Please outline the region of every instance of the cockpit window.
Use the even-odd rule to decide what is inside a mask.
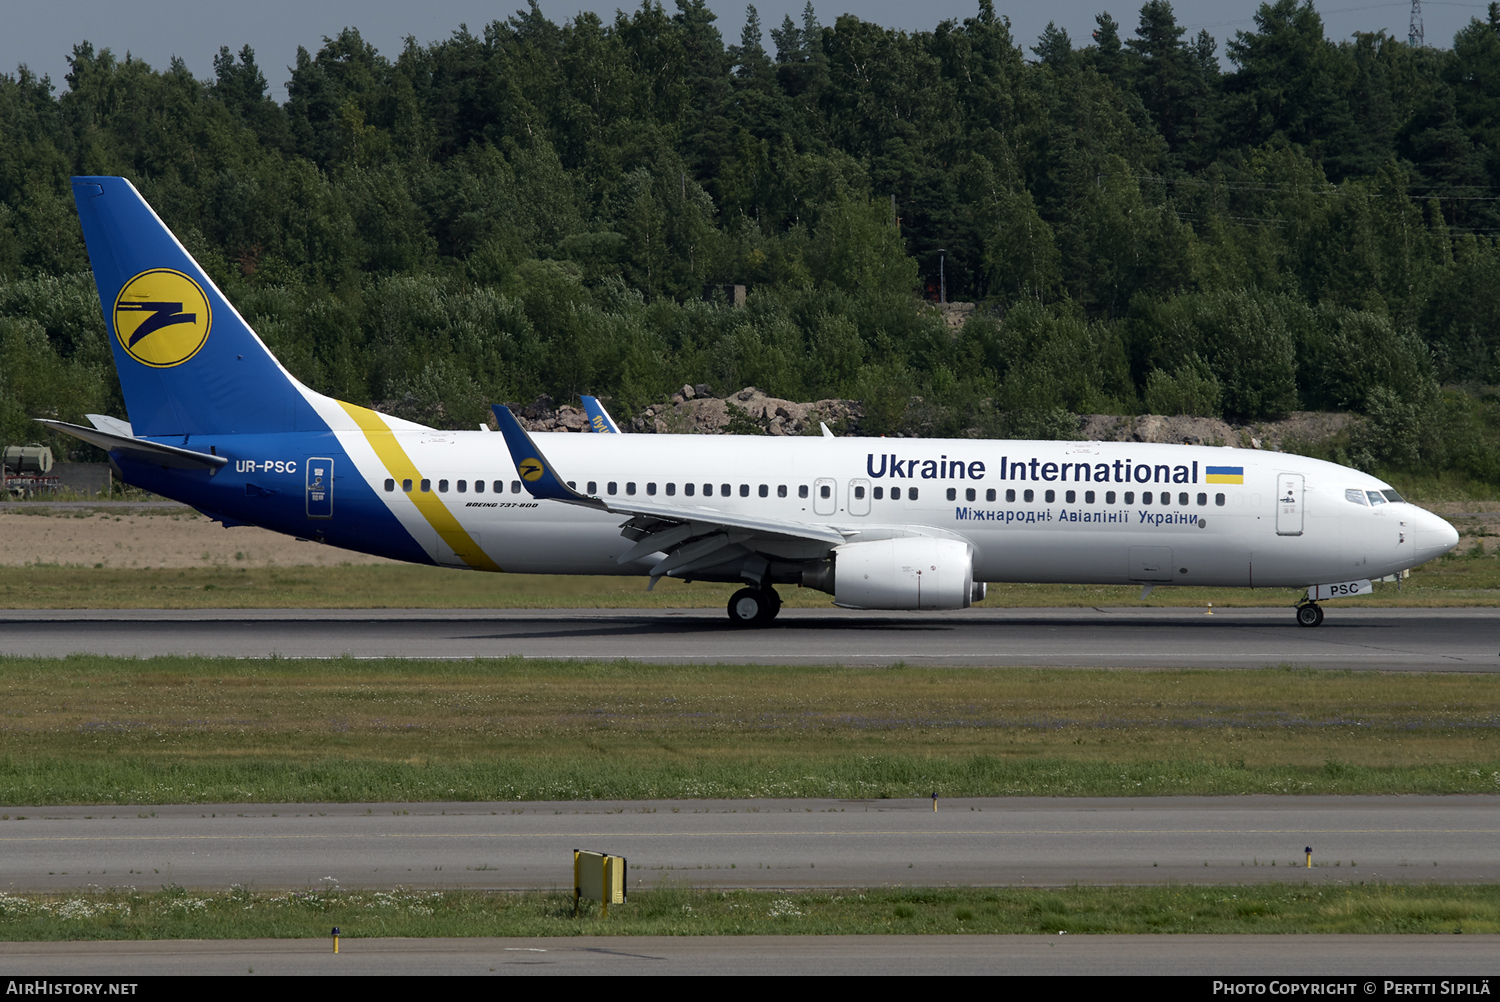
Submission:
[[[1367,505],[1368,503],[1364,491],[1356,489],[1346,489],[1345,494],[1347,501],[1361,505]]]
[[[1367,493],[1371,506],[1386,504],[1386,499],[1380,491],[1368,491]]]
[[[1395,490],[1387,489],[1382,492],[1388,502],[1404,502],[1404,498]]]

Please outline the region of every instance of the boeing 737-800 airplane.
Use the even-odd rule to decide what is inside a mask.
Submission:
[[[840,606],[869,609],[958,609],[984,597],[985,581],[1310,588],[1296,615],[1305,626],[1322,622],[1318,599],[1368,592],[1371,579],[1413,567],[1456,546],[1455,529],[1365,473],[1301,456],[1213,447],[1079,442],[567,434],[529,435],[503,406],[495,408],[502,434],[431,429],[313,392],[286,371],[126,179],[79,176],[73,187],[130,420],[90,415],[95,427],[43,422],[106,449],[124,481],[187,503],[226,526],[255,525],[341,547],[419,563],[515,573],[618,574],[744,583],[727,608],[735,624],[767,623],[781,606],[773,586],[794,584],[829,591]]]

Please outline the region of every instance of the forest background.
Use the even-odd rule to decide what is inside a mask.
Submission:
[[[214,80],[196,80],[180,61],[161,71],[85,41],[74,47],[64,90],[22,68],[0,78],[0,442],[46,438],[29,417],[125,413],[67,179],[74,173],[128,176],[293,373],[317,390],[443,427],[474,427],[492,402],[597,393],[627,419],[687,382],[806,400],[837,396],[864,401],[860,432],[1074,438],[1081,413],[1189,413],[1256,422],[1301,409],[1358,411],[1365,418],[1325,451],[1338,462],[1432,477],[1493,493],[1500,477],[1500,4],[1459,32],[1450,48],[1414,46],[1377,32],[1331,41],[1312,2],[1264,4],[1221,53],[1207,31],[1188,38],[1165,0],[1145,3],[1132,33],[1105,12],[1083,45],[1054,28],[1022,45],[989,0],[971,18],[905,34],[846,16],[825,27],[811,12],[764,33],[752,6],[739,44],[726,45],[702,0],[678,0],[672,13],[650,1],[608,23],[590,13],[558,26],[537,9],[389,57],[349,30],[298,56],[280,105],[250,50],[220,49]],[[949,298],[982,304],[957,330],[933,309],[942,270]],[[703,297],[706,285],[748,285],[745,307]]]

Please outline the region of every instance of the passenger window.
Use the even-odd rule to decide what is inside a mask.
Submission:
[[[616,495],[618,490],[618,482],[608,482],[606,485],[607,494],[612,495]]]
[[[1116,492],[1110,491],[1105,493],[1105,504],[1116,504]]]
[[[724,497],[730,497],[732,494],[732,489],[730,484],[722,484],[720,490],[720,495]]]
[[[685,496],[691,497],[695,495],[696,485],[692,483],[685,483],[683,489]]]
[[[576,490],[576,482],[571,480],[567,482],[567,486],[572,490]]]
[[[863,500],[865,496],[865,488],[857,484],[854,488],[854,497],[859,500]]]
[[[1026,489],[1023,493],[1023,500],[1028,503],[1033,502],[1034,498],[1034,491],[1031,489]]]
[[[1364,491],[1355,489],[1346,489],[1345,494],[1347,501],[1367,507],[1369,503],[1365,495]]]
[[[384,487],[385,491],[389,492],[393,492],[395,488],[395,481],[392,479],[386,479]]]
[[[918,489],[914,487],[907,488],[907,496],[908,500],[914,501],[918,499]]]
[[[463,480],[459,480],[456,484],[456,489],[458,493],[467,493],[467,481]]]
[[[1142,504],[1149,504],[1153,503],[1153,492],[1142,492]],[[1127,494],[1127,502],[1129,496]]]
[[[778,485],[777,490],[777,496],[780,498],[786,498],[788,495],[788,490],[786,485]]]
[[[880,486],[875,486],[872,490],[873,500],[882,500],[884,496],[884,488]]]
[[[1005,501],[1013,503],[1016,499],[1016,493],[1014,489],[1007,489],[1005,497]]]
[[[1124,503],[1128,505],[1134,503],[1135,496],[1133,492],[1124,492],[1123,498]]]
[[[1226,495],[1222,493],[1217,493],[1215,496],[1215,502],[1216,506],[1224,506],[1226,502]]]
[[[1179,505],[1184,506],[1188,505],[1189,501],[1189,495],[1186,493],[1179,493]],[[1205,502],[1199,502],[1202,503],[1206,503],[1206,495],[1205,497]]]
[[[807,485],[799,485],[798,490],[798,494],[799,498],[806,499],[809,495],[809,490]],[[726,494],[727,492],[727,484],[726,486]]]
[[[1096,503],[1096,495],[1094,491],[1087,491],[1084,495],[1085,503],[1092,505]]]
[[[445,479],[440,479],[438,483],[438,488],[439,492],[444,493],[448,492],[449,486],[449,482]]]
[[[759,497],[765,498],[769,496],[769,490],[768,485],[762,484],[758,488],[758,493]]]
[[[409,493],[413,490],[413,481],[409,479],[405,479],[402,483],[402,488],[404,492]]]
[[[996,489],[988,489],[986,492],[986,501],[993,502],[996,500]]]
[[[891,487],[891,500],[901,500],[901,487]]]
[[[654,496],[657,492],[657,486],[655,482],[648,482],[646,485],[646,494],[649,496]]]
[[[1055,503],[1056,495],[1055,490],[1049,489],[1045,491],[1044,497],[1045,503]]]
[[[500,480],[496,480],[492,484],[493,493],[500,494],[504,493],[504,482]]]
[[[422,479],[420,482],[420,492],[431,492],[431,483],[430,479]]]
[[[597,482],[591,481],[587,483],[587,493],[590,495],[597,495],[598,491]]]
[[[821,499],[827,499],[831,498],[831,486],[826,484],[819,487],[819,495]]]
[[[522,493],[523,487],[522,482],[518,480],[511,481],[511,494],[518,494]]]
[[[966,500],[971,502],[976,500],[977,494],[976,490],[973,488],[967,488],[965,492]]]
[[[1162,492],[1160,503],[1164,506],[1169,506],[1172,502],[1172,496],[1171,492]],[[1186,503],[1186,495],[1183,495],[1183,503]]]
[[[676,487],[675,483],[670,482],[665,485],[665,491],[667,496],[675,496],[676,492]]]
[[[485,482],[481,480],[476,480],[474,483],[474,489],[475,493],[485,493]]]
[[[1076,499],[1076,491],[1070,490],[1065,493],[1065,502],[1069,504],[1075,503]]]
[[[1197,505],[1201,507],[1208,505],[1208,498],[1206,493],[1199,493],[1197,496]]]
[[[741,484],[739,493],[741,497],[748,497],[750,493],[750,489],[748,484]]]
[[[713,496],[713,486],[710,482],[703,485],[703,496],[708,497]]]
[[[633,482],[626,482],[625,488],[627,496],[634,496],[636,492],[636,484]]]
[[[953,487],[946,488],[946,499],[950,501],[956,500],[957,494],[957,490]]]

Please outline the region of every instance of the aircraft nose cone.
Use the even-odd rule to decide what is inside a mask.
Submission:
[[[1452,525],[1436,515],[1425,513],[1417,524],[1414,538],[1415,556],[1418,563],[1433,559],[1453,549],[1459,542],[1459,533]]]

